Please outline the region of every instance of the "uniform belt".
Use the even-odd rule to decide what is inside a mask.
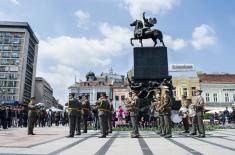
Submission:
[[[90,109],[88,108],[81,108],[84,110],[90,111]]]
[[[81,111],[81,109],[75,108],[68,108],[68,110],[74,110]]]
[[[109,112],[109,110],[105,109],[97,109],[100,111],[105,111]]]
[[[32,112],[36,110],[30,110],[27,112]]]

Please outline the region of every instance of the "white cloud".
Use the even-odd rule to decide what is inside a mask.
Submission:
[[[20,4],[19,3],[19,1],[17,0],[7,0],[16,5]]]
[[[193,47],[197,49],[201,49],[207,46],[210,46],[215,44],[217,39],[216,39],[215,35],[215,31],[214,30],[211,26],[204,24],[201,25],[195,28],[192,34],[192,39],[191,43]]]
[[[77,25],[79,28],[80,28],[84,26],[89,20],[90,15],[89,14],[88,12],[85,12],[81,10],[77,10],[74,14],[77,18],[77,22],[78,20]]]
[[[183,39],[179,39],[181,38],[174,39],[170,36],[169,35],[165,35],[164,38],[165,43],[167,47],[172,48],[174,50],[179,50],[187,46],[188,44],[186,43],[188,42]]]
[[[149,12],[156,13],[154,14],[164,13],[170,10],[182,0],[119,0],[121,1],[123,6],[128,9],[131,16],[134,19],[140,18],[142,15],[142,14],[144,11]]]
[[[129,40],[131,33],[129,29],[127,28],[116,26],[111,26],[106,23],[99,25],[100,31],[103,36],[102,38],[93,38],[79,37],[61,36],[53,38],[49,38],[45,40],[40,40],[39,48],[38,65],[38,75],[42,76],[51,83],[55,91],[55,96],[58,96],[60,100],[64,100],[68,92],[67,87],[73,82],[75,73],[85,67],[89,68],[93,68],[101,66],[105,66],[110,64],[113,57],[118,55],[125,54],[127,48],[130,47]],[[81,79],[84,77],[77,77]],[[50,65],[44,65],[48,63]]]
[[[80,74],[73,69],[73,68],[63,65],[58,64],[58,65],[51,67],[46,71],[39,71],[36,75],[44,78],[49,82],[52,87],[54,91],[54,96],[58,99],[59,97],[60,103],[64,104],[66,102],[68,91],[68,86],[70,86],[75,79],[75,75],[79,75]]]

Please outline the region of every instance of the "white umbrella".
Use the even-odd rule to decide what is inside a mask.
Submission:
[[[63,110],[53,107],[49,108],[54,112],[59,112],[63,111]]]
[[[40,102],[36,105],[38,106],[42,106],[45,107],[45,103]]]

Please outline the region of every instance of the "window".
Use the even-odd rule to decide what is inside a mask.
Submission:
[[[20,39],[16,38],[13,38],[12,41],[13,44],[19,44],[20,43]]]
[[[183,88],[183,95],[186,96],[187,96],[187,88]]]
[[[235,103],[235,94],[233,94],[233,100]]]
[[[124,101],[125,100],[125,96],[121,96],[121,100]]]
[[[192,87],[192,96],[196,96],[196,87]]]
[[[3,44],[3,38],[0,38],[0,44]]]
[[[10,44],[11,41],[10,38],[4,38],[4,44]]]
[[[118,101],[119,101],[119,96],[115,96],[115,100]]]
[[[229,97],[228,93],[225,93],[225,102],[229,102]]]
[[[13,52],[12,53],[12,58],[19,58],[19,53]]]
[[[214,93],[213,96],[214,102],[217,102],[217,93]]]
[[[6,74],[2,73],[0,73],[0,79],[5,79],[6,78]]]
[[[9,69],[9,71],[15,72],[18,71],[18,67],[14,66],[10,66]]]
[[[206,102],[210,102],[210,100],[209,93],[206,93]]]

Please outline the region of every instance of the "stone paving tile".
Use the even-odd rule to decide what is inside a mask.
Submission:
[[[86,154],[86,155],[93,154],[99,155],[100,154],[116,155],[133,154],[137,155],[141,154],[148,155],[157,154],[157,155],[161,154],[188,155],[188,154],[199,155],[203,154],[210,155],[231,155],[235,154],[235,130],[230,129],[228,130],[219,130],[211,132],[207,132],[206,138],[200,139],[196,137],[191,137],[187,135],[178,133],[173,133],[173,138],[169,139],[162,138],[154,132],[151,131],[147,132],[140,132],[141,138],[137,139],[130,139],[130,133],[125,131],[119,132],[114,132],[105,139],[98,139],[99,132],[95,131],[90,131],[86,134],[69,139],[64,137],[68,134],[68,127],[53,127],[51,128],[36,128],[34,132],[38,134],[34,136],[29,136],[26,134],[27,130],[26,128],[14,128],[7,130],[0,130],[0,155],[3,154],[9,155],[14,154],[47,154],[51,155],[60,154],[67,154],[71,155]]]

